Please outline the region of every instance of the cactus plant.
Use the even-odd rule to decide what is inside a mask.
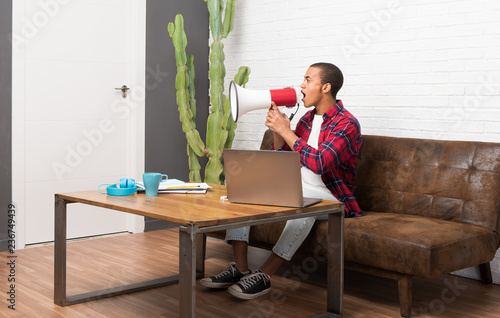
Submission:
[[[176,97],[182,127],[187,139],[187,149],[190,173],[189,174],[189,181],[201,181],[198,157],[207,156],[208,160],[205,170],[204,182],[219,184],[224,183],[222,152],[223,148],[231,148],[234,137],[235,124],[230,115],[229,99],[224,94],[224,80],[226,73],[224,63],[225,59],[222,40],[227,37],[233,28],[235,0],[227,0],[224,19],[222,20],[224,8],[223,0],[204,0],[208,6],[210,26],[213,41],[210,47],[209,68],[210,90],[210,100],[211,108],[207,121],[206,142],[205,144],[195,126],[196,106],[194,83],[195,72],[193,55],[186,55],[187,38],[184,29],[184,20],[182,15],[178,14],[175,18],[175,23],[169,23],[168,31],[174,45],[177,70],[175,84],[177,92]],[[244,86],[248,80],[250,69],[245,66],[239,68],[234,80],[239,86]]]

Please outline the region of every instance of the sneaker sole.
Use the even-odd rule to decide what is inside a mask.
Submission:
[[[223,289],[228,288],[234,284],[235,283],[220,283],[209,281],[200,280],[200,285],[210,288],[217,289]]]
[[[246,300],[250,300],[258,297],[262,295],[266,294],[270,292],[271,288],[268,288],[258,293],[252,294],[246,294],[236,290],[233,288],[229,288],[228,291],[230,294],[239,299]]]

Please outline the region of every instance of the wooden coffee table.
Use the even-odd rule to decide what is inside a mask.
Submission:
[[[235,204],[220,200],[221,196],[227,195],[226,187],[212,184],[212,188],[205,194],[160,194],[156,197],[149,197],[142,193],[128,196],[110,196],[94,191],[73,192],[55,195],[55,251],[54,274],[54,301],[56,305],[65,306],[172,284],[179,283],[180,317],[195,317],[195,301],[196,279],[204,276],[205,237],[204,233],[215,231],[312,216],[328,214],[328,229],[327,312],[317,317],[342,317],[343,279],[343,230],[344,208],[343,203],[332,201],[323,201],[307,208],[292,208],[257,205]],[[179,275],[72,296],[66,296],[66,223],[67,213],[66,206],[71,203],[81,203],[149,217],[179,224]]]

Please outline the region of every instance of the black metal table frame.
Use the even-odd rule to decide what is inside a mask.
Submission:
[[[115,296],[173,284],[179,282],[179,291],[180,317],[195,317],[196,279],[204,276],[204,268],[206,241],[205,233],[215,231],[287,220],[328,214],[328,238],[327,295],[327,312],[314,318],[342,317],[343,305],[344,273],[344,244],[343,240],[344,224],[344,209],[342,204],[339,208],[261,219],[228,224],[200,227],[196,224],[182,225],[179,229],[179,275],[172,276],[148,281],[71,296],[66,296],[66,273],[67,203],[75,203],[59,198],[56,194],[55,203],[55,237],[54,244],[55,248],[54,261],[54,303],[60,306],[66,306]]]

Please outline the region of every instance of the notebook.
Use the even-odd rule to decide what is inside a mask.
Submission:
[[[311,198],[304,198],[302,192],[302,185],[299,153],[291,151],[247,150],[224,149],[223,153],[224,167],[228,197],[229,202],[282,206],[289,207],[303,207],[311,205],[321,201],[321,199]]]

